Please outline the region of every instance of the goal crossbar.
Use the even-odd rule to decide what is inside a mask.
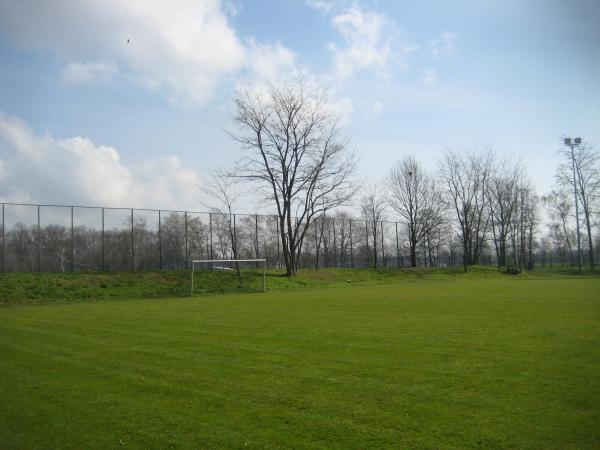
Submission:
[[[191,283],[190,291],[190,295],[193,295],[194,283],[194,276],[195,264],[210,263],[231,263],[248,262],[263,263],[263,292],[266,292],[266,266],[267,260],[264,258],[260,258],[258,259],[212,259],[192,260]]]

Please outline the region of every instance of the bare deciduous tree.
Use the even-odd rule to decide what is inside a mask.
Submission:
[[[333,232],[332,219],[324,213],[313,221],[313,226],[315,234],[315,270],[318,270],[320,262],[321,248],[323,246],[323,254],[325,261],[325,267],[329,267],[331,262],[330,252],[332,245],[332,238]]]
[[[385,220],[385,210],[386,204],[378,186],[374,185],[366,187],[360,201],[360,206],[362,218],[368,223],[369,236],[366,237],[368,240],[370,236],[373,257],[371,263],[373,268],[377,267],[379,243],[379,237],[380,225],[383,220]]]
[[[352,246],[351,248],[352,241],[350,221],[352,220],[348,213],[342,211],[338,211],[335,216],[335,222],[337,233],[337,243],[339,250],[340,260],[339,262],[341,266],[346,267],[350,266],[351,262],[351,254]]]
[[[562,191],[553,191],[546,196],[542,197],[542,202],[548,211],[550,222],[548,225],[551,233],[552,241],[558,250],[561,263],[564,263],[567,250],[569,255],[569,264],[574,265],[574,257],[572,245],[572,236],[573,232],[569,227],[568,222],[572,214],[573,206],[570,198],[566,192]]]
[[[426,174],[414,157],[406,157],[398,162],[391,170],[386,180],[390,205],[402,219],[407,227],[411,267],[417,267],[417,249],[429,233],[442,223],[443,204],[441,200],[441,194],[438,190],[434,180]]]
[[[593,235],[592,233],[596,203],[600,200],[600,155],[588,143],[583,143],[573,149],[574,161],[571,160],[571,149],[561,152],[567,158],[569,162],[559,166],[556,177],[558,183],[565,190],[573,190],[572,183],[572,168],[574,164],[576,174],[577,196],[582,208],[584,224],[586,229],[588,244],[588,255],[590,267],[594,268],[593,241]]]
[[[210,182],[202,188],[205,193],[218,202],[219,206],[215,212],[220,213],[226,229],[229,235],[229,240],[231,248],[233,259],[239,259],[238,239],[236,233],[236,228],[234,222],[235,218],[234,210],[235,204],[241,194],[237,188],[234,177],[227,173],[219,170],[213,170]],[[236,262],[236,268],[238,267]]]
[[[479,154],[468,154],[464,156],[453,151],[448,151],[441,162],[441,175],[447,187],[450,206],[454,210],[459,227],[459,236],[462,242],[463,258],[463,266],[466,273],[468,265],[478,264],[481,254],[489,223],[489,217],[487,213],[487,199],[486,190],[493,158],[490,151]]]
[[[532,271],[533,263],[534,231],[539,219],[538,212],[539,197],[535,193],[533,186],[529,182],[521,181],[516,190],[517,202],[516,204],[517,212],[514,216],[513,225],[511,235],[513,243],[513,260],[518,269],[525,268]]]
[[[221,246],[223,259],[227,259],[227,247],[226,243],[228,243],[232,253],[232,259],[235,259],[235,269],[240,289],[242,286],[242,281],[239,263],[236,261],[239,259],[239,243],[237,233],[236,220],[236,216],[233,211],[235,203],[239,198],[241,194],[235,185],[235,178],[223,171],[213,170],[211,182],[204,187],[204,190],[209,196],[218,201],[221,206],[225,209],[225,213],[215,215],[215,225],[216,235]],[[225,233],[229,234],[226,237]]]
[[[488,205],[494,245],[495,247],[498,267],[506,267],[507,263],[507,244],[509,241],[515,214],[517,210],[517,191],[522,175],[522,169],[519,164],[512,164],[507,161],[503,161],[496,164],[496,168],[490,177],[487,187]]]
[[[347,202],[356,190],[352,178],[357,159],[341,137],[339,121],[328,106],[326,89],[313,86],[301,79],[294,83],[283,87],[272,86],[266,91],[242,89],[236,94],[234,121],[239,127],[238,132],[231,135],[243,146],[245,154],[236,170],[236,177],[253,182],[260,188],[267,199],[275,204],[279,223],[279,230],[287,276],[296,275],[305,236],[314,219],[323,213]]]

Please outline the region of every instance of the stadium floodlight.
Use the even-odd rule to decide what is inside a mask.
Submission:
[[[210,287],[216,290],[222,291],[227,290],[227,284],[234,285],[236,289],[257,290],[266,291],[266,259],[207,259],[205,260],[192,260],[191,275],[190,295],[193,295],[194,289],[194,274],[200,270],[210,273],[203,278],[203,282],[211,285],[206,287]]]
[[[582,141],[580,137],[572,139],[567,136],[564,140],[564,145],[570,147],[571,151],[572,164],[572,168],[573,186],[575,206],[576,226],[577,246],[578,252],[577,256],[578,266],[579,273],[582,271],[582,256],[580,234],[579,216],[578,203],[578,192],[577,188],[575,163],[574,148],[580,145]]]

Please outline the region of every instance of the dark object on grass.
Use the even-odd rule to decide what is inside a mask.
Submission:
[[[504,271],[506,274],[513,275],[519,275],[522,271],[521,269],[515,266],[507,266]]]

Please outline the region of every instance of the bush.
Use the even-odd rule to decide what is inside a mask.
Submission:
[[[512,266],[509,266],[505,267],[504,272],[505,273],[511,275],[519,275],[522,271],[519,267],[510,265]]]

